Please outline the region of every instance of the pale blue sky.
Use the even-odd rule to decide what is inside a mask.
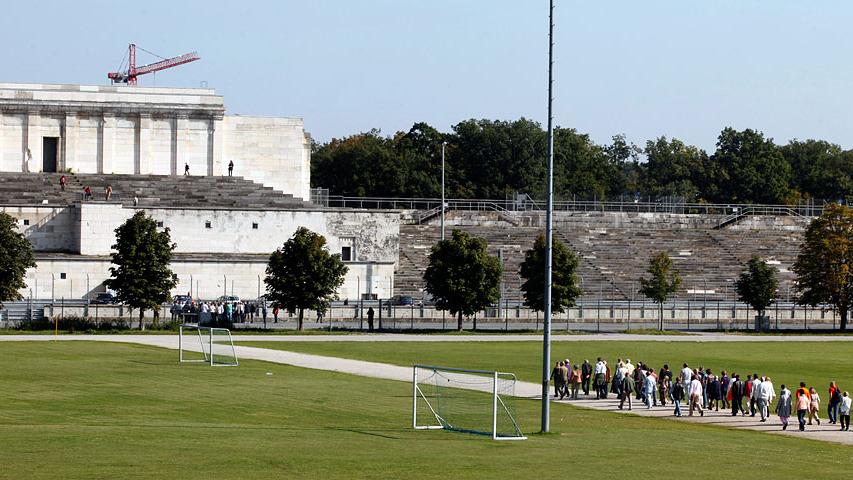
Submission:
[[[197,49],[203,60],[156,75],[157,86],[198,86],[202,79],[224,96],[229,113],[303,117],[307,128],[318,141],[380,127],[385,134],[408,129],[414,121],[425,121],[443,130],[466,118],[514,119],[523,116],[544,122],[546,113],[547,0],[348,0],[205,2],[158,1],[42,1],[4,1],[0,13],[0,82],[107,84],[106,73],[118,67],[130,41],[166,57]],[[619,132],[638,143],[665,134],[711,150],[721,127],[758,128],[781,143],[793,138],[823,138],[853,148],[853,42],[850,31],[853,2],[802,0],[664,0],[600,2],[557,0],[556,123],[574,127],[603,143]],[[138,64],[154,60],[142,54]],[[150,74],[139,83],[151,85]]]

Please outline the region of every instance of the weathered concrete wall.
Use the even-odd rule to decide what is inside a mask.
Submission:
[[[225,116],[223,123],[225,133],[224,137],[222,169],[216,175],[226,175],[228,162],[234,160],[234,175],[241,176],[272,187],[305,200],[310,199],[310,139],[305,133],[302,118],[271,118],[244,116]]]
[[[47,252],[79,252],[79,240],[80,210],[72,207],[21,207],[1,206],[0,211],[10,215],[18,220],[18,229],[33,245],[34,251]]]
[[[172,291],[172,295],[192,293],[194,298],[215,299],[222,295],[236,295],[245,299],[254,299],[265,292],[264,280],[268,257],[260,256],[253,259],[234,259],[224,256],[220,258],[210,257],[199,259],[178,259],[172,262],[171,267],[178,280],[178,285]],[[37,267],[27,273],[27,287],[19,292],[26,297],[32,294],[35,298],[81,300],[105,291],[103,283],[109,277],[110,257],[87,257],[70,255],[56,258],[42,258],[37,260]],[[394,263],[364,262],[349,262],[344,284],[338,291],[339,298],[355,300],[362,294],[375,294],[377,298],[389,298],[393,288]]]

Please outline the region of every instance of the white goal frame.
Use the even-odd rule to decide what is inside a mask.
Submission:
[[[221,328],[201,326],[197,324],[183,324],[179,326],[179,363],[209,363],[210,366],[239,366],[239,361],[235,350],[232,336],[230,330],[226,328]],[[214,353],[214,332],[223,332],[227,334],[229,343],[225,347],[230,346],[231,351],[234,359],[234,363],[217,362]],[[195,331],[196,335],[187,335],[190,337],[197,337],[201,352],[193,352],[200,353],[205,357],[202,359],[189,359],[184,356],[185,351],[184,346],[185,330]],[[202,331],[206,331],[206,338],[203,336]]]
[[[469,373],[491,378],[491,391],[479,390],[492,395],[491,430],[490,434],[493,440],[524,440],[528,438],[523,435],[515,419],[510,413],[508,408],[498,393],[498,383],[501,377],[505,377],[514,383],[518,381],[514,373],[483,370],[444,367],[425,365],[413,365],[412,396],[412,425],[415,430],[437,430],[441,429],[456,430],[446,426],[447,424],[432,406],[418,384],[418,369],[464,374]],[[498,435],[497,423],[498,413],[501,409],[509,416],[518,436]],[[418,425],[418,414],[417,410],[419,397],[425,403],[437,424],[431,424]]]

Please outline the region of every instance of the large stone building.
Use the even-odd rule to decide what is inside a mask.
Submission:
[[[59,172],[70,171],[81,173],[182,175],[187,164],[191,175],[221,176],[227,174],[227,164],[233,160],[236,174],[301,198],[308,200],[310,185],[310,141],[300,118],[272,118],[226,115],[223,98],[210,89],[162,88],[158,87],[21,84],[0,84],[0,172]]]
[[[83,299],[104,290],[103,282],[109,275],[111,245],[115,242],[114,230],[140,209],[169,230],[176,245],[172,268],[179,284],[173,293],[188,293],[208,300],[227,293],[253,299],[262,292],[268,256],[302,225],[326,237],[330,251],[341,254],[350,269],[338,294],[343,298],[388,298],[393,288],[399,238],[399,212],[323,208],[310,203],[310,140],[299,118],[267,118],[225,115],[224,99],[209,89],[188,89],[111,86],[0,84],[0,210],[18,219],[18,227],[33,245],[38,267],[29,271],[23,295],[43,299]],[[95,193],[94,198],[83,198],[82,189],[88,185]],[[67,189],[59,189],[60,171],[68,180]],[[234,177],[227,177],[228,162],[234,161]],[[114,191],[110,200],[103,193],[108,185]],[[189,165],[189,177],[184,175],[184,165]]]

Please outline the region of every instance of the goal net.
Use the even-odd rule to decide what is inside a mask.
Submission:
[[[183,363],[208,363],[212,366],[239,366],[230,330],[225,328],[219,328],[200,326],[196,324],[184,324],[179,327],[179,361]]]
[[[487,435],[497,440],[526,439],[518,425],[514,406],[516,378],[514,374],[510,373],[418,365],[413,366],[413,428],[418,429],[441,429]]]

